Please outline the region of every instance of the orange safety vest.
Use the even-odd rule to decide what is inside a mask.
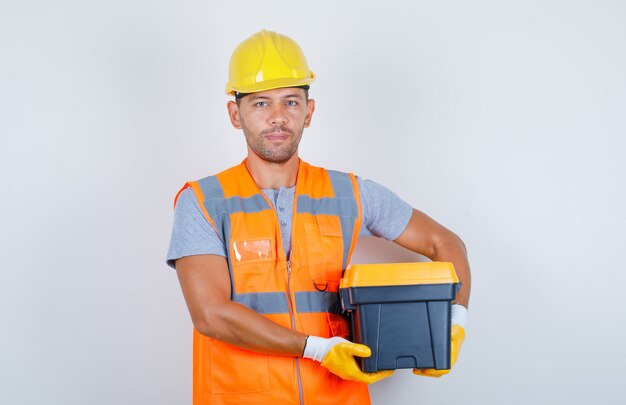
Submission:
[[[362,219],[357,181],[355,175],[314,167],[300,160],[296,184],[292,230],[292,249],[289,262],[285,256],[277,217],[272,204],[254,182],[244,163],[218,174],[184,185],[192,188],[204,214],[226,246],[233,301],[245,305],[280,325],[308,334],[327,338],[334,336],[349,337],[349,324],[341,314],[337,291],[340,278],[349,261],[357,239]],[[342,379],[329,372],[317,362],[309,359],[256,353],[201,335],[194,327],[193,363],[193,405],[222,404],[297,404],[302,405],[321,404],[361,405],[370,403],[367,385]]]

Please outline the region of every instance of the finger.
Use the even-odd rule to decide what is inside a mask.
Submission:
[[[436,378],[440,378],[442,376],[440,375],[425,373],[415,373],[416,375],[424,377]]]
[[[374,373],[364,373],[364,375],[367,379],[366,383],[371,384],[380,381],[393,375],[394,371],[392,370],[384,370],[386,371],[381,371]]]
[[[361,344],[347,343],[338,344],[344,347],[347,352],[354,356],[363,357],[370,357],[371,355],[371,349],[367,346]]]
[[[445,374],[449,373],[450,370],[445,370],[425,369],[413,369],[413,373],[416,375],[426,376],[427,377],[438,378]]]

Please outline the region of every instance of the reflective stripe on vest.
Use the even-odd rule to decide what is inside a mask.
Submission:
[[[261,314],[285,314],[289,312],[287,297],[284,292],[260,292],[256,293],[251,293],[237,294],[233,297],[233,301],[240,303],[252,309]],[[302,313],[325,312],[339,314],[343,311],[335,293],[320,291],[304,291],[302,292],[295,292],[296,301],[295,303],[297,312]]]

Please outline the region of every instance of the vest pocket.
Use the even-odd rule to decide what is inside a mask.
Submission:
[[[231,241],[230,247],[230,261],[232,265],[233,289],[233,293],[242,293],[264,291],[271,291],[272,282],[274,281],[272,277],[273,272],[267,270],[272,268],[275,260],[274,243],[269,239],[249,239],[245,240],[237,240]]]
[[[230,255],[231,262],[234,264],[242,262],[259,261],[274,261],[274,250],[270,239],[254,239],[252,240],[237,240],[232,242],[232,249]]]
[[[306,236],[309,270],[312,279],[318,289],[323,291],[336,292],[339,280],[342,276],[343,242],[339,217],[320,214],[315,216],[317,222],[309,222],[304,224],[304,227]]]
[[[211,391],[216,394],[223,393],[247,393],[267,391],[270,389],[269,376],[269,360],[267,355],[252,352],[229,345],[213,339],[211,346]]]
[[[338,216],[334,216],[319,214],[315,216],[319,231],[322,236],[342,237],[342,235],[340,222]]]

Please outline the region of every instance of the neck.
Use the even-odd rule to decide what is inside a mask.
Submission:
[[[261,189],[278,189],[282,187],[291,187],[295,185],[296,181],[299,164],[297,153],[284,163],[274,163],[265,161],[261,159],[254,153],[249,153],[246,162],[246,167],[257,185]]]

